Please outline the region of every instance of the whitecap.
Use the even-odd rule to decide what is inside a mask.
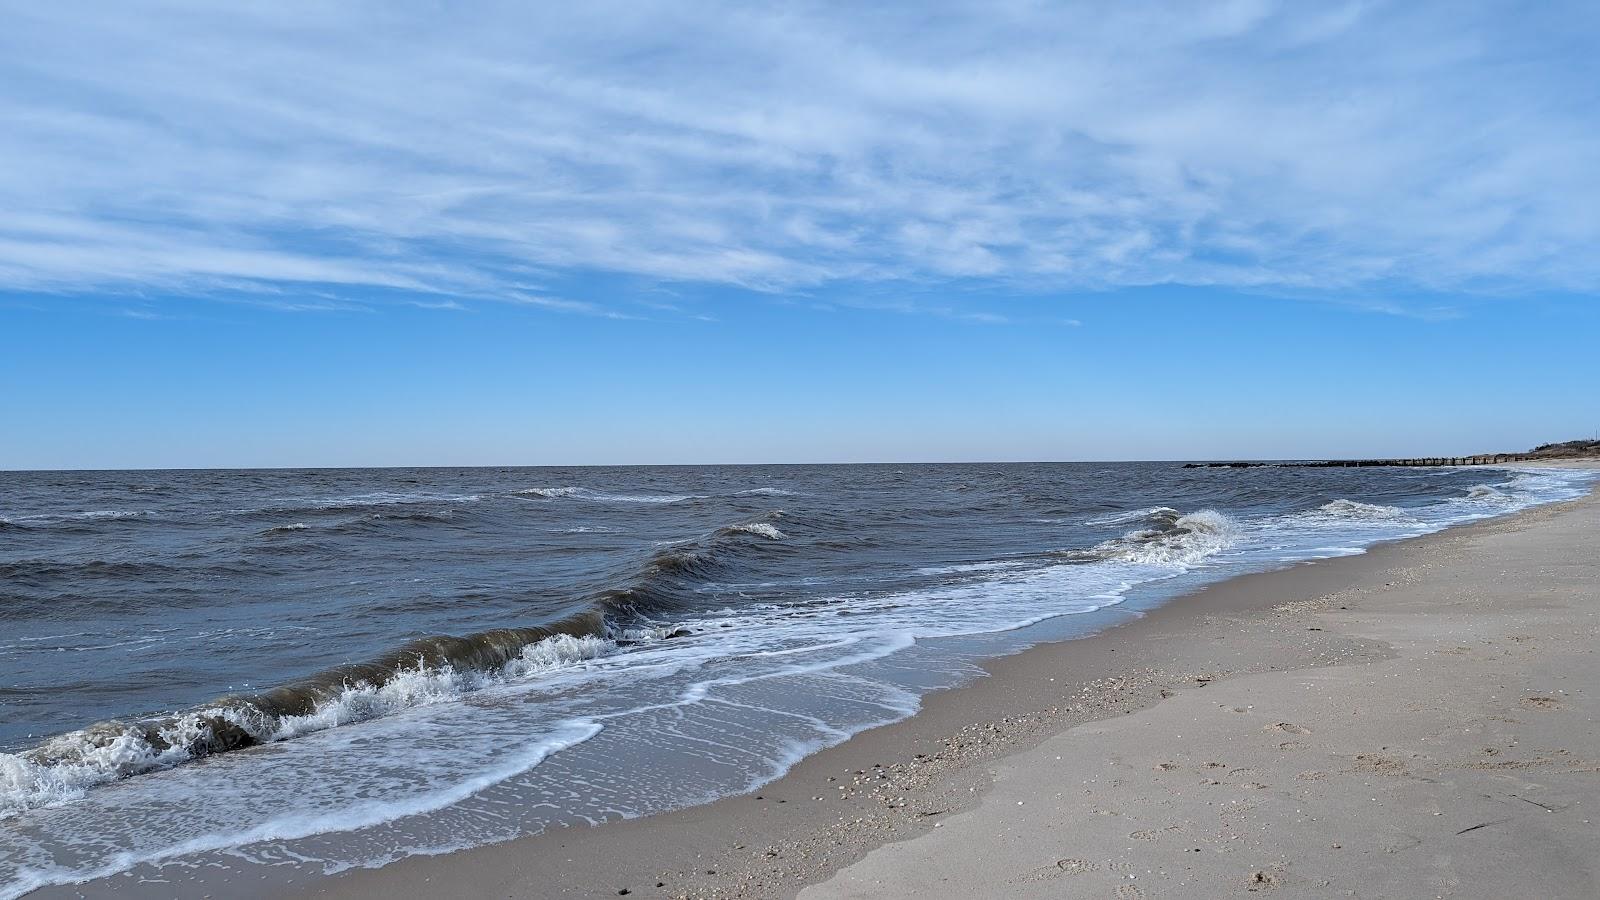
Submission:
[[[753,534],[772,540],[784,540],[787,536],[773,525],[761,522],[739,524],[727,527],[725,531]]]
[[[566,486],[564,487],[540,487],[524,489],[512,492],[514,496],[525,498],[530,497],[553,500],[558,499],[572,499],[596,502],[656,504],[674,503],[697,499],[705,499],[700,495],[643,495],[602,493],[584,487]]]

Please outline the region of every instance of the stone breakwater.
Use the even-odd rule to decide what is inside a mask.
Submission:
[[[1577,440],[1541,445],[1528,452],[1484,454],[1462,456],[1279,461],[1275,462],[1245,461],[1189,462],[1183,468],[1246,468],[1269,467],[1318,468],[1450,466],[1499,465],[1510,463],[1579,459],[1600,459],[1600,440]]]
[[[1395,466],[1462,466],[1503,464],[1512,462],[1533,461],[1550,458],[1533,454],[1491,454],[1473,456],[1326,460],[1274,462],[1236,461],[1186,463],[1183,468],[1245,468],[1268,467],[1308,468],[1329,468]]]

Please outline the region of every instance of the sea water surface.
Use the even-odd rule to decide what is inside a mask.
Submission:
[[[0,473],[0,899],[95,876],[238,860],[329,872],[512,838],[563,824],[645,815],[749,789],[777,777],[803,755],[914,712],[923,693],[971,675],[973,660],[1022,648],[1030,624],[1052,621],[1057,637],[1087,632],[1212,580],[1324,557],[1584,493],[1591,473],[1480,468],[1186,469],[1171,463]]]

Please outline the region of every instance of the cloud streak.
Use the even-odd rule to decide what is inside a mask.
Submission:
[[[1295,291],[1592,289],[1600,285],[1600,187],[1590,170],[1600,151],[1593,7],[1354,3],[1294,7],[1262,1],[1210,5],[993,3],[872,6],[799,3],[762,9],[713,3],[478,4],[468,8],[402,3],[93,6],[69,2],[12,7],[0,47],[0,287],[34,292],[140,288],[204,294],[223,284],[315,284],[516,302],[579,314],[608,315],[593,303],[527,291],[527,283],[591,273],[769,290],[957,281],[1056,291],[1168,283]]]

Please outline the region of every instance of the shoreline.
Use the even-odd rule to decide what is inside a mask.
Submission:
[[[355,897],[381,893],[420,897],[445,887],[464,896],[591,896],[786,897],[823,882],[880,848],[923,837],[984,802],[999,765],[1077,727],[1153,708],[1166,699],[1246,675],[1365,664],[1394,658],[1386,644],[1306,624],[1322,612],[1319,602],[1335,593],[1363,597],[1396,585],[1393,574],[1452,544],[1483,534],[1528,529],[1562,511],[1596,505],[1591,496],[1375,546],[1360,555],[1319,560],[1211,584],[1098,634],[1036,646],[983,664],[984,677],[927,695],[917,715],[863,733],[802,759],[784,776],[749,794],[648,817],[551,832],[435,857],[412,857],[381,868],[308,879],[289,889],[300,896]]]
[[[1390,587],[1416,585],[1393,576],[1477,535],[1529,531],[1563,510],[1596,506],[1596,493],[1586,497],[1372,546],[1360,555],[1327,558],[1211,583],[1090,635],[1069,638],[1038,636],[1028,649],[982,662],[982,676],[925,695],[916,715],[866,731],[801,759],[785,775],[749,793],[647,817],[562,829],[435,856],[403,858],[380,869],[353,869],[327,876],[295,867],[241,863],[174,872],[147,868],[75,885],[42,889],[29,896],[272,896],[363,897],[381,893],[411,896],[600,897],[621,895],[675,897],[791,897],[811,885],[808,897],[856,896],[839,892],[838,883],[883,850],[927,839],[981,811],[1006,767],[1042,745],[1089,726],[1172,706],[1165,702],[1256,675],[1377,664],[1396,657],[1388,643],[1323,627],[1330,596],[1354,597],[1337,609],[1360,610]],[[1600,460],[1560,467],[1600,470]]]
[[[942,896],[1339,896],[1412,898],[1589,897],[1600,895],[1600,655],[1600,559],[1594,552],[1600,529],[1600,497],[1584,498],[1490,521],[1399,549],[1391,565],[1370,571],[1348,587],[1314,601],[1292,600],[1273,609],[1313,629],[1383,646],[1379,659],[1231,676],[1135,713],[1065,730],[995,766],[991,792],[941,832],[871,849],[863,858],[799,893],[801,899]],[[1271,631],[1242,617],[1248,644],[1272,645]]]

